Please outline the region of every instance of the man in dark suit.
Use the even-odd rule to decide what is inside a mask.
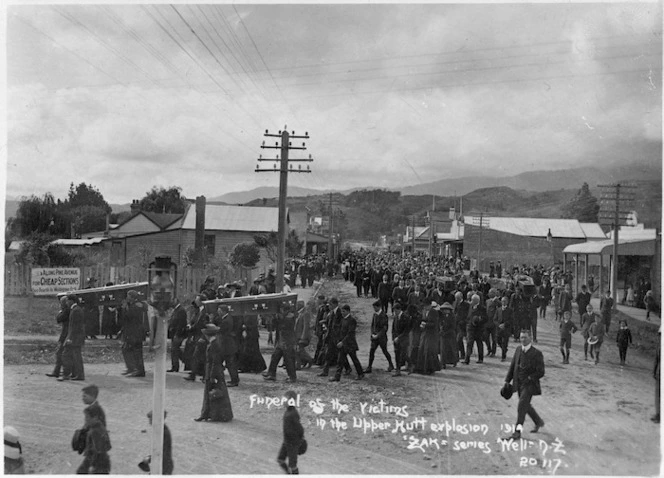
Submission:
[[[324,295],[318,295],[318,306],[314,329],[317,340],[316,348],[314,358],[314,363],[317,365],[322,365],[324,360],[324,348],[323,348],[325,336],[325,331],[323,330],[325,322],[325,317],[329,310],[326,299]]]
[[[60,300],[61,307],[56,319],[57,323],[61,324],[61,333],[58,340],[58,347],[55,354],[56,358],[56,362],[52,373],[45,374],[50,377],[59,377],[62,367],[62,357],[64,349],[64,345],[68,332],[68,324],[70,311],[66,296],[63,296]]]
[[[181,359],[184,363],[181,346],[187,335],[187,315],[186,311],[178,299],[175,300],[176,305],[172,313],[168,326],[168,337],[171,338],[171,368],[167,372],[178,372]]]
[[[227,385],[227,387],[239,386],[239,378],[237,364],[237,354],[238,350],[236,338],[236,323],[229,313],[229,307],[226,305],[219,305],[217,312],[217,317],[212,321],[220,328],[219,335],[220,339],[219,343],[221,350],[222,360],[229,373],[230,381]]]
[[[74,295],[67,295],[67,301],[70,309],[68,331],[64,344],[62,359],[63,363],[63,374],[57,380],[59,381],[70,380],[84,380],[84,369],[81,350],[85,342],[86,333],[85,328],[85,320],[83,310],[78,303],[78,298]]]
[[[373,303],[374,312],[371,325],[371,341],[368,367],[364,371],[364,373],[372,373],[372,365],[374,361],[376,349],[380,347],[388,362],[389,366],[387,370],[390,373],[394,368],[391,356],[387,348],[387,333],[389,325],[389,321],[385,309],[382,308],[382,301],[378,300]]]
[[[122,335],[123,339],[122,350],[123,357],[126,365],[126,370],[121,374],[131,377],[145,377],[145,372],[143,354],[143,345],[147,332],[144,325],[144,319],[147,314],[147,311],[143,304],[138,301],[139,297],[136,290],[128,290],[126,299],[127,305],[123,308]]]
[[[328,376],[330,366],[335,365],[339,354],[337,347],[337,344],[340,338],[340,333],[342,321],[342,314],[340,309],[338,299],[335,297],[331,297],[329,304],[330,311],[327,315],[326,334],[325,340],[327,352],[324,361],[323,371],[317,376]]]
[[[392,327],[392,335],[396,364],[396,369],[393,376],[401,376],[401,367],[409,363],[408,351],[409,345],[409,334],[411,326],[410,317],[403,313],[401,303],[397,302],[394,306],[394,315]]]
[[[507,352],[510,338],[512,334],[513,322],[513,318],[512,309],[509,308],[509,299],[506,297],[501,297],[501,307],[496,310],[497,339],[501,349],[501,362],[506,360]]]
[[[364,376],[362,367],[357,357],[357,351],[359,348],[356,339],[356,332],[357,322],[350,312],[350,308],[347,304],[341,308],[342,318],[340,338],[336,345],[339,352],[337,363],[337,369],[334,377],[330,377],[329,381],[340,381],[342,371],[348,363],[347,356],[350,356],[357,373],[356,380],[361,380]]]
[[[523,329],[520,334],[520,340],[521,346],[517,347],[505,380],[506,384],[513,382],[513,388],[518,394],[519,398],[517,410],[517,421],[514,433],[508,439],[520,439],[526,414],[536,423],[532,433],[536,433],[544,426],[544,422],[531,405],[531,400],[534,395],[541,395],[540,379],[545,375],[544,362],[542,352],[532,346],[531,331]]]
[[[276,381],[276,372],[278,364],[283,357],[284,363],[288,376],[286,383],[293,383],[297,381],[295,365],[295,348],[297,344],[295,333],[295,324],[296,318],[292,306],[283,302],[281,305],[281,312],[275,315],[274,321],[277,332],[277,337],[275,349],[272,355],[268,369],[263,375],[265,380]]]

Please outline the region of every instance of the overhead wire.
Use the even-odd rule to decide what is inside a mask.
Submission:
[[[243,77],[250,81],[258,92],[260,88],[245,67],[231,47],[227,44],[226,40],[222,37],[219,31],[220,30],[219,25],[215,26],[203,10],[201,5],[196,5],[197,8],[203,16],[225,48],[230,54],[242,71]],[[206,32],[217,48],[217,49],[224,57],[229,64],[231,63],[223,52],[221,47],[216,42],[205,27],[203,26]],[[237,76],[241,73],[234,69],[234,72],[228,72],[229,76]],[[215,10],[211,9],[211,13],[214,14]]]
[[[301,123],[297,118],[289,104],[286,99],[280,87],[276,82],[272,73],[252,36],[247,27],[245,23],[237,10],[235,4],[233,4],[233,8],[239,20],[239,23],[243,28],[251,42],[262,63],[269,75],[282,100],[284,105],[288,108],[291,114],[296,121],[301,124]]]

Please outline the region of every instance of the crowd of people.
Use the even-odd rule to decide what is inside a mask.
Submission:
[[[572,277],[558,268],[522,265],[504,269],[500,261],[492,263],[488,276],[473,270],[466,274],[462,257],[405,256],[383,252],[344,252],[334,263],[321,256],[289,261],[284,286],[310,286],[324,275],[338,273],[355,288],[358,298],[371,298],[372,317],[367,342],[357,335],[358,323],[350,304],[341,304],[337,297],[316,296],[315,303],[282,304],[277,313],[258,315],[232,315],[227,305],[221,304],[211,314],[203,302],[211,299],[241,297],[246,286],[240,281],[216,285],[213,277],[206,280],[189,306],[175,299],[167,332],[171,343],[171,373],[185,370],[185,380],[204,382],[201,412],[195,421],[227,422],[234,418],[228,388],[239,386],[241,373],[262,373],[265,380],[275,381],[280,362],[285,369],[287,383],[296,383],[298,370],[319,366],[318,376],[337,383],[354,371],[357,381],[372,373],[378,348],[394,378],[406,374],[432,374],[462,362],[467,366],[474,355],[479,365],[488,357],[506,361],[511,341],[520,342],[524,355],[537,341],[538,320],[546,318],[547,307],[553,307],[560,334],[561,364],[569,364],[573,336],[578,330],[583,337],[584,360],[600,361],[601,348],[612,325],[613,301],[609,290],[603,291],[598,314],[590,303],[593,287],[583,284],[575,297],[571,291]],[[84,310],[76,295],[63,296],[57,320],[62,326],[54,370],[46,375],[60,380],[86,380],[80,350],[88,334]],[[144,377],[143,344],[150,332],[146,305],[132,289],[121,306],[111,308],[117,324],[114,333],[122,337],[122,353],[126,368],[121,374],[131,377]],[[274,268],[270,269],[255,279],[247,294],[258,295],[277,292]],[[625,321],[620,322],[616,337],[621,365],[625,365],[632,335]],[[297,472],[297,456],[293,457],[294,438],[279,451],[279,463],[286,472]],[[96,438],[88,446],[98,450],[104,424],[103,416],[87,416],[85,425]],[[510,380],[526,398],[518,419],[522,425],[538,386],[524,392],[516,386],[513,355]],[[274,350],[267,364],[259,346],[259,328],[265,327]],[[80,466],[99,472],[111,467],[101,452]],[[369,347],[368,363],[363,367],[356,354],[364,342]],[[98,389],[85,387],[84,403],[95,404]],[[533,373],[544,375],[536,352],[532,352]],[[534,412],[535,431],[545,424]]]

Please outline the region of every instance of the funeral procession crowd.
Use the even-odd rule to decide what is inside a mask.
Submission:
[[[311,305],[300,300],[295,307],[284,303],[277,314],[233,316],[227,305],[219,305],[215,313],[208,313],[202,302],[213,299],[239,297],[245,293],[241,281],[216,286],[213,276],[207,279],[189,305],[176,301],[167,327],[171,346],[170,374],[185,370],[184,380],[203,382],[203,402],[197,422],[227,422],[234,418],[227,387],[241,387],[241,373],[261,373],[265,381],[276,381],[280,362],[286,373],[285,383],[296,383],[298,371],[318,366],[317,377],[336,383],[349,376],[361,381],[372,373],[378,348],[395,380],[405,374],[432,374],[459,364],[468,365],[473,357],[478,365],[490,358],[510,363],[501,393],[506,398],[517,392],[518,402],[515,432],[505,440],[521,438],[526,416],[532,419],[535,434],[545,423],[532,406],[532,397],[541,394],[540,380],[545,376],[543,353],[536,348],[538,321],[546,319],[546,309],[552,306],[560,335],[561,364],[569,364],[573,332],[583,336],[583,359],[599,363],[608,330],[616,326],[620,363],[624,366],[632,336],[626,323],[613,324],[611,291],[596,291],[601,297],[599,312],[590,304],[594,287],[583,284],[575,297],[572,293],[572,276],[556,267],[516,265],[505,269],[498,260],[486,276],[468,268],[463,257],[432,257],[361,250],[342,252],[334,262],[320,256],[299,262],[289,261],[283,290],[311,285],[325,276],[339,276],[353,286],[358,298],[369,298],[372,311],[369,337],[357,337],[358,322],[349,304],[342,304],[338,298],[318,294]],[[128,377],[144,377],[143,343],[149,333],[147,306],[136,291],[129,291],[122,307],[102,311],[102,334],[122,336],[122,352]],[[88,336],[85,312],[74,294],[63,297],[57,320],[62,326],[55,366],[47,375],[61,381],[86,379],[80,350]],[[97,401],[98,387],[91,385],[82,388],[86,422],[75,438],[84,459],[77,473],[110,473],[110,441],[105,426],[105,416]],[[289,405],[284,412],[284,441],[277,456],[278,465],[287,473],[298,474],[297,456],[307,447],[297,408]],[[274,267],[258,277],[245,294],[254,295],[276,293]],[[165,432],[163,473],[173,472],[170,432]],[[259,346],[260,328],[264,328],[274,349],[267,364]],[[368,364],[361,364],[356,354],[362,343],[369,348]],[[104,329],[104,316],[114,316],[113,328]],[[659,421],[659,389],[653,421]],[[659,349],[653,374],[659,378]],[[141,468],[149,471],[149,457],[141,463]],[[507,351],[515,347],[510,360]]]

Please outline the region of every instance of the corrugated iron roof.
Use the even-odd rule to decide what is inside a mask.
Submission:
[[[104,241],[106,239],[102,237],[93,237],[95,238],[75,239],[57,239],[51,242],[51,244],[66,246],[82,246],[98,244]]]
[[[256,207],[225,205],[207,204],[205,211],[205,228],[208,232],[212,230],[257,232],[278,231],[278,208],[270,207]],[[193,206],[188,208],[182,223],[182,229],[195,230],[196,224],[196,208]]]
[[[608,236],[602,231],[601,226],[597,223],[585,223],[579,222],[580,225],[587,239],[604,239]]]
[[[553,238],[578,238],[585,239],[586,235],[578,220],[574,219],[527,218],[507,217],[484,216],[482,220],[484,227],[494,230],[522,236],[539,237],[546,237],[550,228]],[[480,220],[480,216],[465,216],[464,219],[466,225],[479,225]]]
[[[571,254],[608,254],[612,253],[613,247],[613,239],[609,239],[607,240],[585,242],[585,243],[572,244],[564,248],[563,252]],[[640,244],[646,247],[653,246],[651,247],[654,251],[654,239],[622,238],[620,238],[620,233],[618,237],[619,241],[618,255],[630,255],[623,252],[621,253],[620,245],[625,246],[629,244]]]

